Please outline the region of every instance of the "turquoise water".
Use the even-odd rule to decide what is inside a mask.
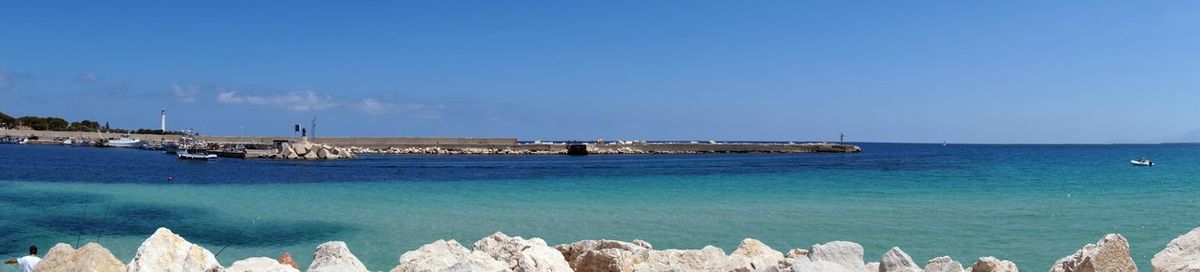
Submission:
[[[124,260],[131,258],[138,245],[158,226],[165,226],[215,252],[229,245],[219,257],[224,265],[250,256],[277,256],[288,250],[304,265],[318,243],[342,239],[373,270],[390,270],[402,253],[439,238],[471,243],[495,231],[528,237],[541,237],[553,245],[585,239],[649,240],[656,248],[697,248],[711,244],[731,252],[742,238],[755,237],[782,251],[837,239],[862,243],[871,262],[892,246],[899,246],[920,262],[945,254],[967,263],[983,255],[1012,260],[1024,269],[1047,269],[1054,261],[1111,232],[1122,233],[1130,240],[1135,261],[1142,270],[1149,270],[1149,258],[1172,239],[1199,225],[1200,146],[1166,145],[950,145],[864,144],[865,154],[786,154],[664,155],[564,157],[470,156],[368,156],[358,161],[296,162],[225,160],[210,163],[186,162],[149,151],[41,146],[0,145],[0,208],[9,212],[0,225],[0,255],[17,257],[31,243],[47,249],[54,243],[98,240]],[[1131,167],[1127,161],[1140,156],[1150,156],[1160,165],[1149,168]]]

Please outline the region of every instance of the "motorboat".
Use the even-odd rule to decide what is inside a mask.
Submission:
[[[186,160],[214,160],[219,157],[215,154],[210,154],[202,150],[193,150],[189,151],[188,149],[181,149],[177,152],[177,156],[181,159]]]
[[[137,138],[133,138],[127,134],[123,134],[120,138],[114,139],[110,139],[104,143],[109,147],[135,148],[139,148],[143,145],[143,141]]]
[[[1154,166],[1154,162],[1148,159],[1144,158],[1139,158],[1141,159],[1132,160],[1130,161],[1132,165],[1137,166]]]

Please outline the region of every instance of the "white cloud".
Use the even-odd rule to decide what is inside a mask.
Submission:
[[[177,84],[173,84],[169,86],[176,100],[183,102],[188,102],[188,103],[197,101],[197,97],[202,90],[202,87],[196,84],[187,84],[181,85]]]
[[[408,103],[401,106],[401,111],[405,113],[409,117],[433,119],[440,118],[442,117],[442,113],[445,107],[444,105],[432,105],[420,103]]]
[[[410,103],[400,104],[384,101],[374,98],[366,98],[352,105],[358,110],[370,114],[380,114],[399,113],[409,117],[431,119],[441,118],[445,105],[433,105],[421,103]]]
[[[277,107],[295,111],[307,111],[329,109],[338,105],[330,96],[319,96],[314,91],[295,92],[291,92],[283,94],[263,95],[252,95],[240,94],[234,91],[221,88],[217,90],[216,102],[224,104],[245,104],[249,105]]]
[[[77,82],[87,84],[99,82],[101,79],[97,74],[89,72],[84,72],[77,76],[76,79]]]
[[[389,113],[397,109],[396,105],[392,103],[379,101],[378,99],[372,98],[366,98],[356,104],[357,109],[367,113],[374,114],[382,114]]]

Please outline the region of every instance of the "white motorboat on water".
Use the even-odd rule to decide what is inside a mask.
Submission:
[[[1141,159],[1131,160],[1131,164],[1137,166],[1154,166],[1154,162],[1148,159],[1144,158],[1139,158]]]
[[[126,134],[116,139],[110,139],[105,142],[105,146],[111,147],[134,148],[138,148],[143,145],[143,141],[136,138],[132,138],[130,135]]]
[[[185,160],[214,160],[219,157],[215,154],[209,154],[203,151],[190,151],[186,149],[178,149],[180,150],[176,153],[179,158]]]

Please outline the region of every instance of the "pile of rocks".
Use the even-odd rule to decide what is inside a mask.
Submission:
[[[784,254],[757,240],[746,239],[728,256],[719,248],[708,246],[698,250],[657,250],[645,241],[587,240],[551,247],[543,239],[512,237],[499,232],[475,242],[470,249],[453,240],[439,240],[400,255],[398,264],[390,272],[445,272],[456,271],[499,272],[612,272],[616,271],[735,272],[1019,272],[1014,263],[992,257],[978,258],[969,268],[946,256],[931,259],[922,267],[900,248],[894,247],[883,255],[878,262],[864,263],[863,247],[853,242],[836,241],[815,245],[806,249],[793,249]],[[35,271],[154,272],[181,272],[186,271],[209,272],[299,272],[299,266],[286,254],[277,260],[264,257],[255,257],[237,261],[227,268],[222,266],[211,252],[189,242],[165,228],[161,228],[141,244],[132,260],[127,265],[118,260],[106,249],[92,242],[76,250],[67,244],[58,244],[48,252]],[[1138,271],[1130,255],[1127,239],[1118,234],[1107,234],[1095,244],[1088,244],[1073,254],[1059,260],[1051,266],[1050,272],[1127,272]],[[1166,249],[1153,256],[1151,263],[1153,272],[1200,272],[1200,227],[1168,243]],[[345,242],[333,241],[318,246],[307,272],[364,272],[369,271],[349,250]]]
[[[340,148],[328,145],[314,143],[306,141],[296,143],[282,143],[278,149],[278,153],[266,156],[270,158],[294,160],[325,160],[350,159],[358,157],[351,150],[344,148]]]
[[[458,148],[452,148],[436,146],[418,147],[395,147],[375,149],[376,148],[352,147],[346,148],[350,152],[360,154],[461,154],[484,155],[566,155],[566,149],[549,149],[545,150],[523,149],[501,148],[468,147]]]

